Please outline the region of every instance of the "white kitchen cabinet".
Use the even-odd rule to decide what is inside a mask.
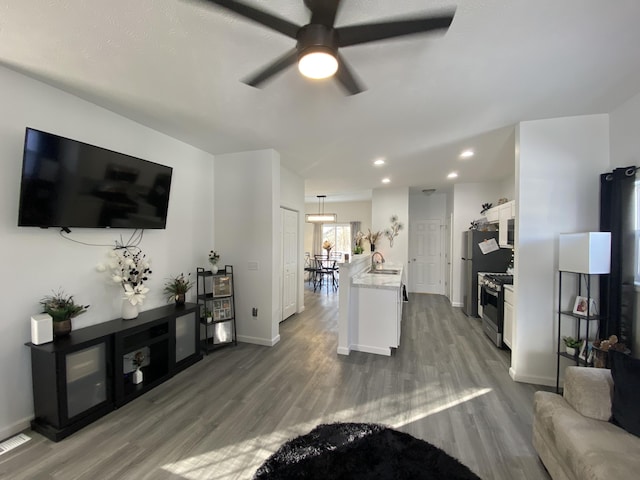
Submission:
[[[513,298],[514,294],[512,288],[505,288],[504,293],[504,320],[503,341],[511,350],[512,346],[512,340],[514,336],[514,329],[515,325],[514,310],[513,304],[514,304]]]
[[[494,207],[489,209],[485,212],[485,216],[487,220],[487,222],[492,223],[498,223],[499,221],[499,207]]]
[[[496,207],[498,208],[499,224],[499,246],[504,247],[508,246],[508,221],[513,218],[512,214],[515,207],[515,201],[511,201]]]
[[[352,350],[389,356],[392,348],[398,348],[400,344],[402,309],[402,301],[401,288],[373,288],[361,287],[355,292],[358,298],[358,308],[359,312],[357,328],[354,332]]]

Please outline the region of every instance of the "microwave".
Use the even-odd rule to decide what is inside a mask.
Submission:
[[[515,219],[510,219],[508,220],[507,229],[507,245],[513,248],[515,243]]]

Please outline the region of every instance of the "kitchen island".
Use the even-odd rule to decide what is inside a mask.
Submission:
[[[400,344],[403,297],[404,270],[402,265],[394,265],[387,263],[377,265],[378,269],[374,274],[367,270],[356,275],[351,278],[351,287],[349,316],[350,330],[350,350],[390,356],[393,348],[398,348]]]

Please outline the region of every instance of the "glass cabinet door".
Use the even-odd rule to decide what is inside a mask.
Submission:
[[[107,367],[106,363],[107,353],[107,343],[103,342],[66,355],[65,359],[66,369],[67,413],[67,418],[71,418],[97,405],[107,401]]]
[[[196,354],[196,312],[191,312],[176,318],[176,345],[175,362],[177,363],[195,354]]]

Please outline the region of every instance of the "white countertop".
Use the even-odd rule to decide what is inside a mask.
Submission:
[[[385,263],[379,265],[380,268],[385,269],[396,269],[400,272],[396,274],[373,274],[364,272],[354,276],[351,281],[353,287],[367,288],[390,289],[399,289],[402,285],[402,281],[403,265]]]

